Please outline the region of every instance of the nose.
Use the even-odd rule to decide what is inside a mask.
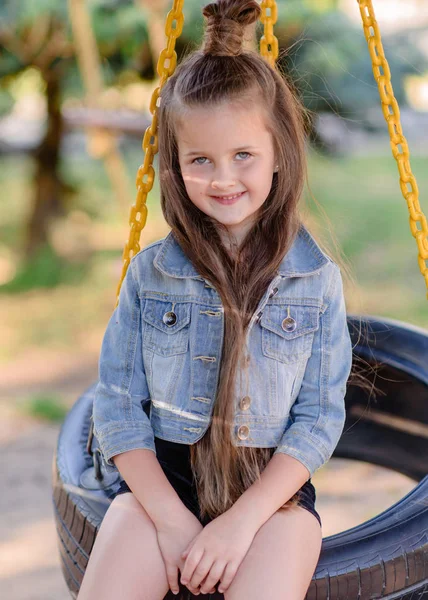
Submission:
[[[212,184],[212,188],[216,190],[227,190],[227,189],[235,187],[236,183],[233,181],[227,182],[223,182],[213,181]]]
[[[231,176],[230,172],[226,169],[218,169],[214,175],[211,185],[213,189],[220,190],[225,190],[236,186],[236,180]]]

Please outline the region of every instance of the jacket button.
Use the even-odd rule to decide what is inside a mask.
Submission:
[[[290,332],[294,331],[296,328],[296,321],[291,317],[286,317],[282,322],[282,324],[281,325],[284,330]]]
[[[240,401],[239,406],[241,410],[246,410],[249,408],[251,401],[250,397],[248,396],[244,396]]]
[[[239,439],[243,440],[248,438],[249,434],[249,427],[246,425],[241,425],[238,430],[238,434]]]
[[[163,321],[166,325],[171,326],[175,324],[177,320],[177,318],[176,314],[172,311],[167,311],[163,316]]]

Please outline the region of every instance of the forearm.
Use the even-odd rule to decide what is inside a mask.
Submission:
[[[162,525],[166,525],[168,520],[175,520],[180,513],[186,508],[175,490],[167,478],[154,452],[149,449],[135,449],[113,456],[113,462],[137,499],[147,512],[157,528]]]
[[[242,518],[249,521],[256,531],[286,502],[295,494],[310,477],[309,470],[299,461],[290,455],[279,453],[273,456],[264,470],[261,474],[261,481],[256,481],[243,493],[230,510],[238,518]]]

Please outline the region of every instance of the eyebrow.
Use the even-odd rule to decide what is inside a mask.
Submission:
[[[230,150],[235,153],[241,151],[248,149],[250,149],[254,150],[258,148],[257,147],[246,145],[248,146],[243,146]],[[192,151],[185,153],[186,158],[187,157],[199,155],[203,155],[205,154],[201,151]]]

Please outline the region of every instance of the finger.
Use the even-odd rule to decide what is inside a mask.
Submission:
[[[199,589],[195,589],[188,587],[190,588],[188,588],[190,592],[194,595],[198,595],[200,594],[200,590]]]
[[[230,561],[226,566],[224,573],[221,579],[220,585],[218,587],[218,591],[221,593],[227,591],[233,580],[239,567],[239,563],[238,565]]]
[[[187,588],[191,593],[195,595],[199,595],[201,592],[200,593],[200,588],[194,588],[187,584]]]
[[[172,592],[175,594],[179,592],[178,575],[178,569],[176,565],[168,563],[166,563],[166,571],[168,584]]]
[[[193,540],[185,549],[182,553],[182,558],[185,559],[189,552],[193,544]]]
[[[193,588],[198,588],[209,573],[214,561],[213,557],[206,552],[197,565],[191,578],[189,581],[189,585]]]
[[[216,561],[212,566],[206,578],[202,583],[201,588],[201,593],[205,594],[212,593],[212,590],[216,588],[214,587],[219,581],[221,579],[227,563],[226,561]]]
[[[204,549],[199,549],[194,546],[191,550],[185,562],[183,570],[181,574],[181,584],[187,585],[190,581],[193,575],[194,571],[199,563],[204,553]]]

